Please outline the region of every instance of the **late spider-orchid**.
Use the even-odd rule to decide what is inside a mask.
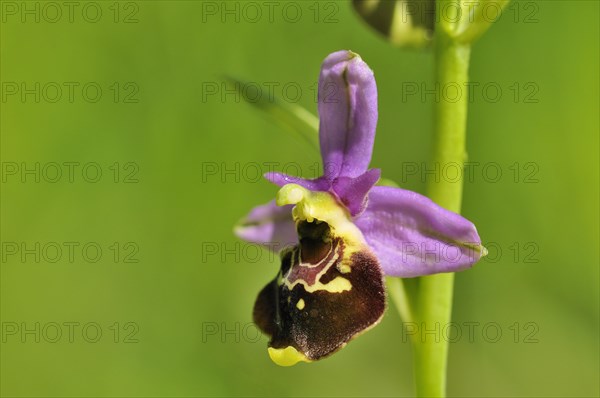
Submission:
[[[281,267],[276,277],[259,293],[254,309],[254,320],[261,330],[270,336],[269,355],[279,365],[292,365],[300,361],[310,362],[327,356],[340,349],[354,337],[373,326],[382,318],[386,305],[384,276],[413,277],[443,272],[454,272],[470,267],[485,253],[475,226],[464,218],[437,205],[428,198],[414,192],[388,186],[375,186],[380,177],[380,169],[367,169],[371,160],[377,120],[377,89],[373,73],[357,54],[349,51],[339,51],[329,55],[323,62],[319,82],[320,149],[325,172],[320,178],[309,180],[277,173],[269,173],[264,177],[281,187],[276,200],[253,209],[236,229],[237,235],[243,239],[264,245],[281,253]]]

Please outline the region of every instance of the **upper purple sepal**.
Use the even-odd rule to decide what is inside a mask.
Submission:
[[[366,207],[368,192],[380,178],[380,170],[368,168],[371,158],[377,121],[377,90],[373,72],[358,55],[350,51],[339,51],[329,55],[324,61],[320,72],[318,103],[320,122],[319,136],[323,166],[323,176],[313,180],[272,172],[265,174],[266,179],[280,187],[292,182],[314,191],[328,191],[335,195],[348,210],[353,217],[360,215]]]
[[[330,54],[323,62],[319,79],[318,106],[320,124],[319,133],[321,153],[325,175],[330,180],[338,176],[349,177],[357,177],[367,171],[371,158],[378,115],[377,110],[377,90],[373,72],[365,62],[355,53],[343,50]]]

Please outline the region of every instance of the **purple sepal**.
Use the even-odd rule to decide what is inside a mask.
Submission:
[[[274,200],[266,204],[255,207],[235,228],[235,234],[240,238],[246,241],[262,245],[276,252],[286,247],[296,245],[298,240],[295,224],[292,217],[292,205],[282,206],[277,206]]]
[[[324,168],[325,176],[332,180],[337,176],[352,177],[357,177],[367,171],[371,158],[378,115],[377,106],[377,89],[373,72],[365,62],[354,52],[343,50],[331,54],[323,61],[319,81],[318,108],[320,121],[319,136],[321,152]]]
[[[474,224],[459,215],[440,207],[428,198],[417,193],[397,188],[377,186],[370,191],[368,207],[355,221],[379,259],[383,270],[388,276],[412,277],[443,272],[454,272],[468,268],[478,261],[485,249],[481,246],[481,241]]]

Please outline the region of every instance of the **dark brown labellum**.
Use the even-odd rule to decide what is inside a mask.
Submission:
[[[281,268],[276,278],[259,293],[254,309],[254,320],[262,331],[272,337],[268,346],[277,349],[293,348],[310,360],[317,360],[327,356],[341,348],[354,337],[377,323],[382,317],[386,304],[383,276],[376,257],[366,245],[362,248],[348,247],[340,237],[334,236],[328,224],[316,222],[310,223],[305,221],[298,224],[300,244],[283,252]]]

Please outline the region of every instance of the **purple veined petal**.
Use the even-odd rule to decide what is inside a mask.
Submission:
[[[373,72],[363,60],[356,54],[345,50],[330,54],[323,62],[319,79],[318,108],[320,120],[320,133],[319,138],[325,178],[332,180],[338,176],[351,177],[357,177],[367,171],[371,158],[378,115],[377,106],[377,90]]]
[[[428,198],[413,192],[397,188],[378,186],[370,190],[368,206],[362,215],[355,220],[356,224],[362,231],[367,241],[378,257],[382,268],[387,276],[412,277],[437,273],[459,271],[474,265],[486,251],[481,245],[481,240],[474,225],[463,217],[439,206]]]
[[[292,176],[277,172],[269,172],[264,175],[265,179],[272,183],[281,187],[287,184],[297,184],[309,190],[314,191],[328,191],[331,186],[330,182],[324,177],[320,177],[316,179],[306,179],[299,177]]]
[[[295,223],[292,217],[292,205],[282,206],[277,206],[274,200],[266,204],[255,207],[247,216],[236,225],[234,232],[240,238],[249,242],[262,245],[276,252],[288,246],[296,245],[298,241]]]
[[[372,169],[355,178],[343,177],[338,177],[332,184],[332,188],[334,192],[345,206],[348,208],[352,216],[355,217],[361,214],[365,209],[367,205],[367,195],[371,189],[379,179],[381,174],[380,169]]]

